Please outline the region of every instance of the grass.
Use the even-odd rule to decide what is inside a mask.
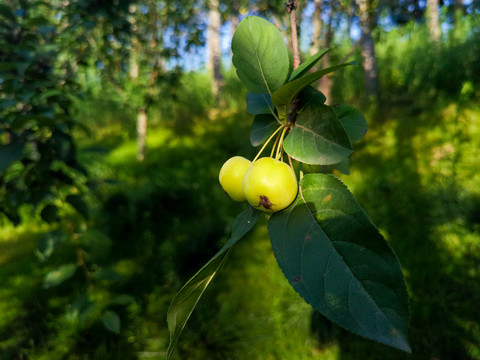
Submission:
[[[14,358],[14,354],[9,351],[11,348],[27,346],[31,335],[29,325],[35,323],[35,319],[41,316],[41,308],[42,300],[37,297],[41,287],[41,280],[45,270],[40,267],[34,253],[37,242],[46,230],[31,224],[17,228],[13,228],[5,224],[0,231],[0,276],[2,283],[0,290],[0,359]],[[38,335],[39,327],[33,330]]]
[[[367,354],[369,359],[404,358],[415,359],[434,358],[449,358],[476,359],[479,355],[479,323],[480,315],[477,305],[480,294],[480,288],[477,281],[480,258],[480,238],[478,218],[471,211],[478,206],[478,173],[474,170],[479,168],[478,124],[475,120],[479,114],[478,109],[458,109],[455,104],[432,109],[414,118],[403,113],[380,126],[376,125],[366,139],[369,143],[361,148],[353,161],[352,175],[344,179],[366,211],[380,228],[396,252],[404,268],[411,301],[411,317],[410,336],[413,354],[408,356],[376,347]],[[354,359],[359,358],[356,351],[344,357]]]

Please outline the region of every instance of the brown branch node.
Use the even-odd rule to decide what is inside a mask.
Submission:
[[[296,10],[297,6],[297,1],[295,0],[289,0],[285,3],[284,4],[288,13],[290,13],[295,10]]]

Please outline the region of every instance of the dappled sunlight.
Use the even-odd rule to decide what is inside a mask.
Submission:
[[[18,333],[14,330],[18,321],[25,321],[25,325],[34,320],[30,316],[30,311],[40,311],[37,300],[37,292],[41,287],[41,278],[45,272],[35,254],[36,244],[45,231],[45,227],[30,223],[14,229],[8,225],[3,226],[0,232],[0,276],[2,283],[0,290],[0,335],[0,352],[5,351],[10,347],[24,342],[28,336],[27,329]]]
[[[27,2],[5,1],[0,8],[0,82],[0,360],[96,360],[165,359],[170,338],[166,315],[176,291],[218,252],[236,230],[235,219],[249,204],[232,201],[219,184],[219,170],[228,158],[239,155],[252,161],[261,147],[251,145],[250,134],[254,115],[247,112],[246,98],[251,66],[249,53],[243,47],[233,47],[244,68],[232,66],[230,44],[234,24],[247,14],[259,15],[278,37],[278,43],[266,42],[263,56],[272,58],[259,77],[264,95],[250,97],[249,111],[270,117],[260,130],[262,135],[291,111],[304,116],[312,97],[297,109],[298,90],[307,91],[305,77],[298,77],[303,86],[276,96],[277,110],[270,108],[268,75],[279,90],[292,72],[287,53],[277,57],[278,44],[291,46],[277,30],[287,28],[284,4],[219,2],[223,24],[219,92],[212,91],[212,72],[200,57],[208,52],[208,9],[203,2],[153,1],[121,2],[115,6],[106,1]],[[334,170],[395,252],[406,281],[410,312],[409,338],[412,355],[360,337],[336,325],[308,305],[287,280],[274,255],[267,228],[268,214],[261,213],[258,223],[232,247],[229,257],[201,298],[180,337],[173,359],[195,360],[371,360],[480,359],[480,124],[479,11],[470,0],[454,18],[453,5],[441,4],[444,29],[440,43],[432,43],[424,20],[425,4],[370,2],[375,46],[380,93],[367,96],[358,5],[323,8],[322,26],[332,34],[312,35],[315,2],[308,1],[301,16],[302,44],[310,45],[310,36],[330,41],[330,64],[353,60],[357,63],[329,75],[333,82],[329,104],[351,104],[359,108],[370,126],[363,139],[354,142],[346,130],[365,134],[365,125],[338,121],[335,105],[331,109],[336,126],[335,137],[326,136],[326,149],[353,144],[348,176]],[[338,217],[333,224],[324,222],[317,231],[361,238],[352,225]],[[139,113],[147,116],[145,157],[139,161],[137,123]],[[316,267],[323,248],[317,248],[308,260],[304,257],[302,248],[301,267]],[[318,207],[337,202],[336,194],[326,193],[318,197]],[[348,305],[364,295],[365,287],[355,293],[347,280]],[[329,130],[315,113],[319,128],[314,141],[323,141]],[[283,156],[283,139],[265,149]],[[205,67],[194,71],[175,67],[192,61]],[[305,223],[306,228],[327,219],[328,211]],[[355,258],[361,268],[368,259],[364,253]],[[261,42],[269,38],[252,32],[252,39]],[[323,107],[323,95],[316,92],[318,107]],[[348,267],[334,273],[357,274]],[[316,167],[305,161],[305,174]],[[302,49],[304,64],[311,49]],[[311,71],[328,65],[321,60]],[[300,282],[303,276],[291,276],[292,282]],[[368,275],[362,286],[375,281]],[[384,307],[394,313],[391,300]],[[335,143],[341,133],[345,142]]]
[[[218,183],[218,172],[222,163],[231,156],[241,154],[252,159],[255,151],[247,146],[250,116],[227,110],[214,118],[199,120],[185,133],[177,133],[176,128],[153,125],[148,133],[146,160],[138,162],[136,141],[128,138],[107,144],[107,151],[81,154],[93,160],[88,165],[93,179],[101,183],[94,209],[100,234],[90,233],[88,254],[101,259],[97,275],[100,287],[90,291],[88,301],[77,297],[70,303],[65,295],[69,290],[67,283],[49,291],[42,288],[43,277],[55,265],[41,262],[34,256],[38,239],[49,229],[32,222],[18,228],[6,227],[1,230],[0,254],[1,272],[9,279],[0,293],[0,329],[6,329],[32,315],[26,309],[37,296],[37,308],[44,305],[52,319],[36,326],[36,332],[46,332],[41,339],[53,349],[46,353],[64,356],[91,342],[90,328],[104,341],[133,349],[137,357],[163,356],[169,340],[164,315],[177,288],[212,256],[228,236],[232,219],[245,205],[231,202]],[[460,114],[461,126],[456,123],[458,109],[439,105],[417,117],[397,110],[392,114],[385,112],[382,122],[372,122],[365,138],[357,144],[351,160],[351,174],[342,178],[401,259],[411,301],[412,316],[410,330],[415,360],[435,347],[441,354],[473,356],[479,351],[476,341],[479,324],[476,317],[480,254],[478,176],[478,111],[469,108]],[[178,352],[192,358],[213,358],[211,354],[261,360],[266,359],[403,359],[404,355],[346,332],[316,317],[312,309],[289,285],[273,256],[266,227],[264,222],[235,246],[230,258],[195,311],[181,339]],[[125,335],[119,338],[107,333],[99,319],[103,310],[112,306],[120,313]],[[29,337],[18,332],[4,346],[15,346]],[[103,144],[101,138],[89,140],[86,149]],[[461,131],[460,141],[455,137],[456,131]],[[442,326],[443,332],[430,331]],[[60,346],[54,333],[63,340]]]
[[[213,284],[206,296],[215,299],[215,304],[210,300],[201,300],[202,304],[196,309],[185,331],[185,340],[188,344],[191,338],[199,336],[199,327],[205,331],[211,345],[221,340],[221,334],[218,339],[209,329],[217,327],[219,322],[227,327],[227,331],[233,333],[235,346],[231,348],[229,353],[239,358],[246,358],[254,360],[285,358],[292,359],[335,359],[335,343],[317,348],[315,338],[310,335],[310,321],[312,309],[291,287],[286,280],[273,255],[264,218],[252,233],[243,239],[235,246],[228,262]],[[212,306],[216,308],[214,318],[206,320],[205,316],[209,313],[205,306]],[[180,344],[180,353],[188,354],[190,350],[187,345]],[[208,321],[208,326],[204,328],[198,321]],[[201,342],[196,342],[197,347],[203,346]]]
[[[420,118],[407,120],[398,119],[394,128],[391,124],[374,125],[373,133],[384,132],[352,159],[352,175],[343,177],[368,214],[384,233],[401,260],[411,299],[411,315],[410,338],[415,339],[412,344],[413,358],[423,358],[415,355],[433,347],[448,357],[468,357],[478,353],[479,349],[475,344],[475,331],[479,328],[477,301],[479,267],[480,235],[478,223],[472,223],[470,212],[475,210],[470,199],[478,199],[478,181],[475,181],[480,158],[474,155],[478,150],[478,144],[475,121],[466,121],[464,115],[451,106],[443,107],[438,105],[425,113]],[[354,355],[355,347],[343,346],[347,341],[343,340],[341,359],[357,359],[359,354]],[[369,359],[384,359],[386,351],[374,346],[375,350]],[[401,354],[395,356],[389,352],[389,358],[404,358]],[[431,331],[441,325],[442,332]],[[382,153],[382,144],[387,150]],[[457,340],[453,343],[448,340],[453,338]],[[392,135],[397,139],[392,142]],[[443,314],[439,320],[438,313]]]

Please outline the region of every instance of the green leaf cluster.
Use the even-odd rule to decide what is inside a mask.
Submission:
[[[56,21],[53,7],[43,2],[23,2],[18,10],[6,5],[0,6],[0,108],[0,212],[16,225],[22,220],[19,214],[20,206],[29,205],[40,210],[40,217],[49,224],[58,220],[59,204],[57,199],[65,200],[69,192],[80,193],[85,179],[86,171],[77,160],[76,145],[71,134],[77,123],[72,115],[73,98],[71,94],[78,93],[78,87],[74,80],[74,75],[61,57],[62,47],[57,38]],[[77,199],[76,205],[82,201]]]
[[[276,136],[277,155],[286,152],[294,169],[299,171],[299,188],[296,200],[287,208],[270,216],[268,227],[273,251],[279,265],[291,286],[310,304],[324,316],[351,332],[407,352],[411,352],[408,340],[408,298],[402,271],[394,252],[339,178],[323,171],[333,168],[348,174],[349,157],[353,152],[353,143],[362,139],[368,128],[365,118],[356,108],[345,104],[328,106],[324,95],[311,85],[321,78],[350,64],[341,64],[314,71],[318,62],[329,50],[324,50],[308,58],[297,69],[292,69],[285,40],[275,26],[263,18],[251,16],[244,19],[236,29],[232,42],[233,61],[238,77],[248,90],[246,99],[248,112],[254,115],[251,130],[250,141],[253,146],[264,145],[260,151]],[[222,264],[231,246],[253,226],[253,216],[257,216],[250,207],[237,217],[231,241],[178,292],[169,310],[168,321],[171,338],[167,358],[171,357],[181,331],[201,295]]]
[[[325,105],[325,96],[310,85],[322,77],[349,64],[340,64],[316,71],[310,72],[329,50],[323,50],[305,60],[297,69],[292,69],[284,38],[274,25],[264,19],[257,17],[248,17],[239,24],[232,41],[233,63],[240,79],[249,91],[247,95],[247,111],[255,116],[252,124],[251,139],[252,146],[258,146],[272,134],[278,126],[287,126],[292,129],[283,142],[284,151],[292,158],[302,163],[313,165],[333,165],[343,163],[353,153],[352,143],[361,139],[367,130],[367,124],[362,114],[346,104],[333,107]]]

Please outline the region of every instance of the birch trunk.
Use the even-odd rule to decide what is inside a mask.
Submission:
[[[334,12],[335,0],[330,5],[329,20],[325,29],[321,17],[323,6],[323,0],[314,0],[314,10],[312,22],[313,27],[312,38],[312,45],[310,52],[312,55],[324,48],[329,48],[333,39],[332,22]],[[317,89],[325,95],[327,104],[332,103],[331,95],[333,82],[330,76],[324,76],[319,81]],[[330,54],[328,52],[321,60],[322,69],[328,67],[330,58]],[[322,29],[325,33],[323,40],[321,39]]]
[[[377,62],[374,43],[372,36],[372,25],[373,23],[371,14],[372,12],[370,0],[356,0],[360,14],[360,25],[362,32],[362,49],[361,53],[363,58],[363,66],[365,83],[366,93],[368,97],[374,97],[379,95],[379,83],[377,67]]]
[[[439,0],[427,0],[426,15],[427,22],[430,39],[435,43],[440,42],[441,32],[439,20]]]
[[[142,162],[145,158],[146,130],[147,132],[147,117],[146,112],[144,107],[141,107],[137,113],[137,120],[136,124],[137,134],[137,159]],[[139,72],[139,67],[136,55],[130,56],[130,68],[129,73],[131,81],[138,84]],[[133,41],[132,46],[135,49],[139,43],[137,41]],[[133,51],[134,54],[138,54],[138,49]]]
[[[141,108],[138,112],[137,117],[137,132],[138,150],[137,157],[139,161],[143,161],[145,158],[145,153],[147,133],[147,129],[148,119],[147,114],[145,108]]]
[[[223,85],[223,77],[221,73],[221,47],[220,32],[221,20],[219,8],[219,0],[208,0],[209,14],[208,39],[207,40],[209,53],[208,70],[212,77],[212,91],[215,97],[217,97]]]
[[[313,55],[319,51],[321,47],[321,43],[322,21],[321,17],[322,5],[323,0],[314,0],[314,10],[312,20],[312,45],[310,49],[310,54]]]

